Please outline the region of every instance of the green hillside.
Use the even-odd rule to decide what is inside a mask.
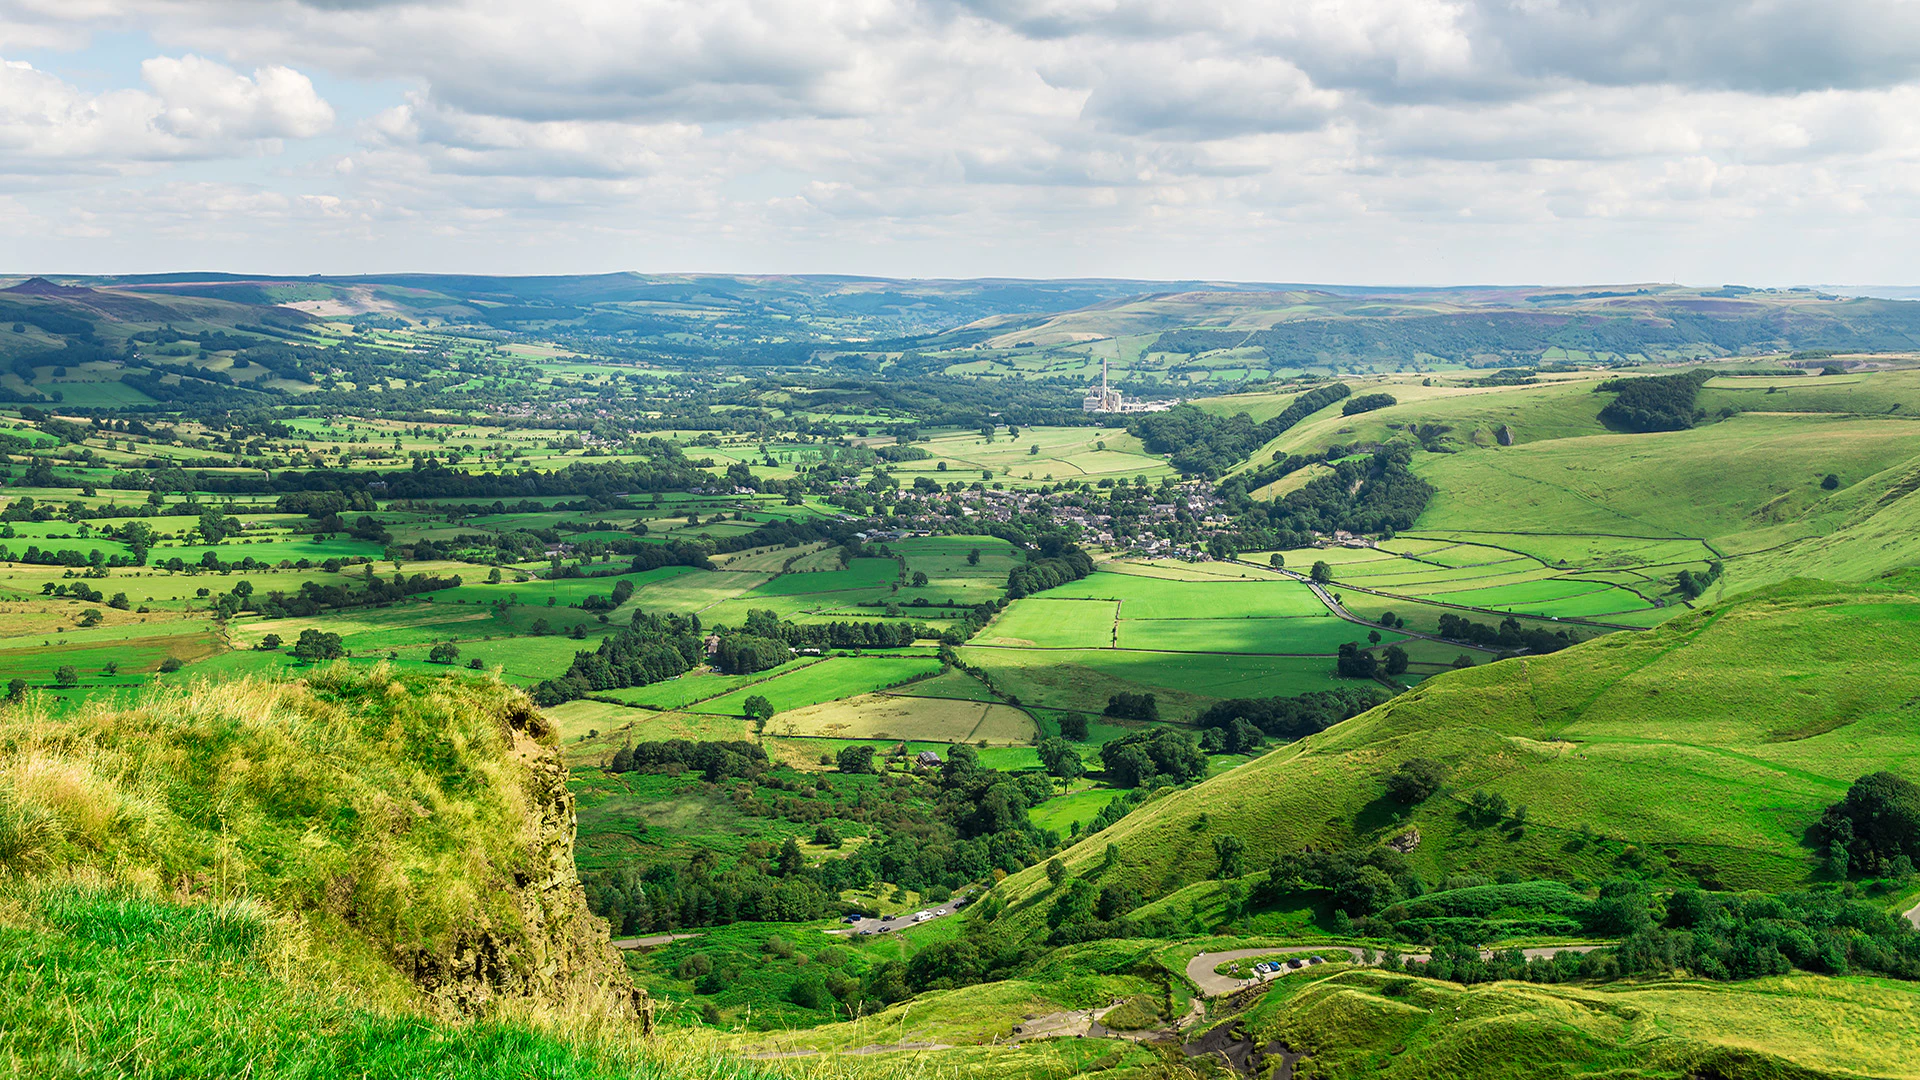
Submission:
[[[96,705],[58,719],[34,701],[0,715],[0,1053],[17,1076],[491,1077],[756,1076],[697,1037],[668,1044],[640,1039],[632,985],[599,920],[588,914],[572,866],[572,804],[544,722],[519,693],[487,680],[464,682],[327,669],[301,683],[248,680],[157,691],[124,708]]]
[[[1168,794],[1061,856],[1070,869],[1098,863],[1109,843],[1121,852],[1120,880],[1146,895],[1159,895],[1211,877],[1213,838],[1231,833],[1245,842],[1250,868],[1288,851],[1378,842],[1417,827],[1421,840],[1408,859],[1428,881],[1463,872],[1593,881],[1630,867],[1659,881],[1719,888],[1789,888],[1817,878],[1819,861],[1806,832],[1856,777],[1884,768],[1911,775],[1920,764],[1911,705],[1920,695],[1920,576],[1911,574],[1856,586],[1790,582],[1682,616],[1649,633],[1611,635],[1550,656],[1518,659],[1442,675],[1381,707],[1191,788]],[[1387,798],[1381,780],[1397,764],[1415,756],[1436,759],[1451,768],[1445,793],[1409,810]],[[1466,812],[1470,792],[1491,791],[1529,809],[1524,829],[1493,829]],[[1008,879],[1016,918],[1047,880],[1037,868]]]

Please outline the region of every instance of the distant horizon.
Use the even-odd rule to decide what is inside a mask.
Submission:
[[[31,279],[113,279],[118,280],[176,278],[186,281],[224,278],[236,281],[365,280],[410,277],[432,278],[555,279],[631,276],[649,278],[705,278],[834,280],[921,283],[979,283],[983,282],[1217,285],[1252,291],[1276,290],[1357,289],[1403,291],[1477,291],[1553,289],[1619,289],[1655,287],[1689,289],[1734,287],[1764,290],[1809,290],[1863,298],[1898,299],[1920,298],[1920,285],[1803,283],[1756,284],[1749,282],[1615,281],[1589,280],[1431,284],[1324,280],[1320,281],[1280,281],[1218,277],[1209,278],[1108,276],[920,275],[855,274],[832,272],[706,271],[621,270],[518,274],[468,271],[422,270],[370,271],[347,273],[251,272],[224,270],[186,270],[126,272],[0,271],[0,280],[12,284]]]

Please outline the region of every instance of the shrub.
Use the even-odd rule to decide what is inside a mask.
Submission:
[[[1415,757],[1402,762],[1385,780],[1389,794],[1398,801],[1410,805],[1422,802],[1438,792],[1444,784],[1448,771],[1442,763],[1423,757]]]

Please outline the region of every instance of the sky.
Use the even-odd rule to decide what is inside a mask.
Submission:
[[[1900,0],[904,0],[0,0],[0,272],[117,273],[192,269],[291,274],[413,271],[540,274],[615,271],[1197,279],[1380,284],[1577,283],[1917,284],[1912,255],[1920,236],[1920,3]]]

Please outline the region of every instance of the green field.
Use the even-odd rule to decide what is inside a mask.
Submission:
[[[806,664],[779,676],[691,706],[695,712],[742,716],[746,697],[765,696],[778,712],[867,693],[924,675],[938,674],[940,662],[931,656],[894,656],[877,655],[861,657],[832,657],[813,664]]]

